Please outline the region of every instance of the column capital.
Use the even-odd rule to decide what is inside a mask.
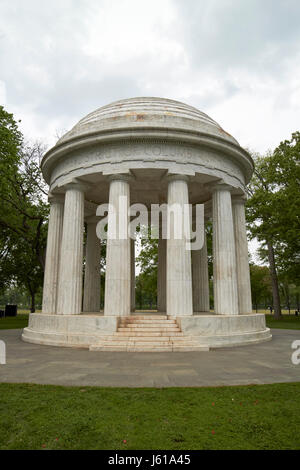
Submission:
[[[118,173],[109,175],[108,174],[108,178],[110,182],[113,181],[123,181],[129,183],[133,181],[134,180],[134,176],[132,174],[128,173],[129,174],[123,173]]]
[[[48,195],[48,201],[50,204],[57,203],[63,204],[64,202],[64,196],[60,194],[57,194],[49,192]]]
[[[91,186],[89,183],[82,181],[77,178],[73,178],[70,182],[66,183],[60,187],[62,190],[66,191],[70,189],[74,189],[82,192],[85,193]]]
[[[230,185],[226,183],[222,182],[218,183],[216,183],[212,185],[210,185],[210,190],[211,188],[212,192],[223,191],[229,191],[231,192],[234,188]]]
[[[233,195],[232,198],[232,204],[240,204],[245,205],[246,201],[247,203],[247,199],[246,195],[242,194],[244,195]]]
[[[173,174],[169,173],[167,176],[167,180],[168,182],[175,181],[184,181],[188,183],[190,181],[190,177],[188,175],[180,174]]]

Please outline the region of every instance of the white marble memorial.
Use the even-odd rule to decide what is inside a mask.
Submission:
[[[50,213],[47,245],[42,314],[30,314],[29,326],[24,329],[22,337],[24,341],[40,344],[88,348],[92,351],[202,351],[210,348],[257,343],[271,338],[270,330],[266,328],[264,315],[252,313],[251,294],[245,216],[245,202],[246,186],[253,172],[253,160],[230,134],[203,112],[184,103],[162,98],[133,98],[119,101],[100,108],[83,118],[44,155],[41,166],[44,177],[49,186]],[[135,312],[135,272],[134,241],[129,238],[127,228],[130,218],[129,205],[143,203],[146,207],[163,203],[168,204],[168,210],[175,205],[186,229],[183,237],[177,239],[174,215],[167,218],[169,238],[165,239],[160,227],[159,235],[157,297],[158,301],[158,313]],[[210,310],[209,282],[206,239],[200,249],[190,251],[186,247],[186,238],[190,234],[191,220],[184,215],[184,205],[204,204],[206,220],[211,219],[213,226],[213,276],[214,310]],[[97,223],[107,216],[108,226],[104,311],[100,313],[100,255],[101,241],[96,233]],[[97,216],[97,207],[107,204],[107,212]]]

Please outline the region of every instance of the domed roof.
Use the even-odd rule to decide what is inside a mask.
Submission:
[[[173,165],[173,160],[180,158],[187,171],[193,172],[195,167],[187,169],[191,158],[191,165],[201,163],[201,172],[211,163],[213,173],[219,165],[226,168],[227,173],[231,174],[233,165],[238,165],[237,173],[242,170],[246,183],[250,180],[254,166],[253,162],[248,152],[241,147],[238,142],[217,123],[206,114],[191,106],[174,100],[154,97],[138,97],[118,101],[99,108],[82,119],[57,142],[55,146],[48,150],[41,160],[41,168],[46,182],[56,181],[58,172],[65,167],[64,176],[71,172],[69,168],[74,164],[78,175],[82,169],[89,171],[99,164],[109,172],[112,165],[118,164],[118,170],[124,169],[132,157],[135,165],[145,165],[145,159],[153,167],[160,167],[163,161],[166,168]],[[142,146],[151,148],[156,145],[155,152],[158,152],[158,146],[176,146],[181,149],[181,158],[176,153],[165,154],[168,158],[157,163],[155,159],[144,150],[140,152]],[[202,152],[200,158],[192,159],[192,152]],[[126,158],[122,156],[122,150],[127,148]],[[81,157],[84,161],[78,162]],[[111,156],[115,154],[117,158]]]
[[[240,144],[229,134],[223,130],[219,124],[212,119],[206,114],[191,106],[174,100],[154,97],[138,97],[136,98],[124,99],[104,106],[90,113],[82,119],[68,132],[58,141],[56,145],[63,144],[71,140],[77,139],[91,134],[95,134],[110,131],[124,131],[129,129],[134,130],[142,129],[147,130],[155,130],[185,131],[204,134],[224,139],[236,145]]]

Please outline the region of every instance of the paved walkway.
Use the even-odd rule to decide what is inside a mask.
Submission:
[[[82,349],[61,348],[24,343],[20,338],[21,330],[0,330],[0,338],[6,342],[7,348],[7,365],[0,365],[0,382],[26,382],[44,384],[137,387],[212,386],[267,383],[300,381],[300,366],[293,365],[291,361],[291,343],[296,339],[300,340],[300,330],[277,330],[272,330],[273,337],[272,341],[250,346],[212,350],[208,352],[164,353],[134,353],[92,352]]]

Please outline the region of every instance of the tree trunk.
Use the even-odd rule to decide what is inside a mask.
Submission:
[[[30,309],[31,313],[35,313],[35,293],[31,293],[31,307]]]
[[[30,294],[30,304],[31,302],[30,311],[31,313],[35,313],[35,294],[36,294],[33,289],[32,289],[30,284],[26,284],[28,285],[28,289]]]
[[[290,316],[291,310],[290,294],[289,288],[289,286],[287,283],[286,290],[286,301],[289,313]]]
[[[269,267],[272,287],[273,304],[274,312],[274,316],[276,319],[280,319],[281,317],[280,296],[279,293],[278,279],[277,275],[275,262],[274,251],[272,244],[269,242],[267,242],[268,252]]]
[[[139,306],[139,310],[142,310],[142,307],[143,295],[142,291],[140,291],[138,297]]]

